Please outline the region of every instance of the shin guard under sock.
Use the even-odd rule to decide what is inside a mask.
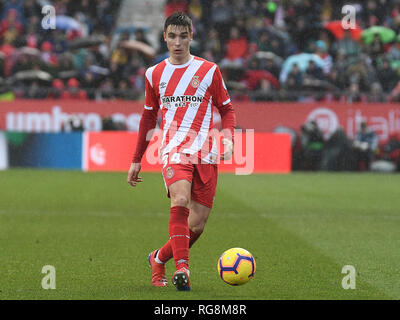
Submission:
[[[189,243],[190,235],[189,231],[188,224],[189,209],[185,207],[179,206],[175,206],[170,208],[169,232],[170,238],[170,242],[176,267],[178,269],[182,267],[188,268],[189,258]]]

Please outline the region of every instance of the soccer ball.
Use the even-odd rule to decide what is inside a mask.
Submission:
[[[255,272],[256,266],[255,260],[251,253],[244,249],[240,248],[231,248],[223,253],[219,259],[217,264],[218,272],[222,280],[227,283],[231,285],[241,285],[246,283],[253,278]]]

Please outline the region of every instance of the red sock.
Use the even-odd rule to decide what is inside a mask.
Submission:
[[[172,248],[171,244],[171,240],[168,240],[160,250],[159,249],[158,255],[158,259],[165,263],[170,260],[173,256]]]
[[[190,237],[188,225],[188,221],[189,209],[185,207],[179,206],[175,206],[170,208],[169,232],[170,238],[170,242],[176,267],[177,270],[183,267],[188,268],[189,256],[189,241]]]
[[[159,260],[165,263],[170,260],[173,256],[172,248],[171,244],[171,240],[168,240],[164,245],[159,251],[157,256]],[[189,248],[193,247],[192,246],[200,236],[203,232],[198,233],[194,233],[193,231],[189,229],[190,237],[189,244]]]

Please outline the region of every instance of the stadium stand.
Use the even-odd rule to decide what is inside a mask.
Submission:
[[[285,101],[398,102],[400,98],[399,72],[400,68],[400,3],[396,0],[381,0],[355,1],[356,15],[356,28],[344,31],[339,21],[344,17],[340,9],[347,1],[278,0],[274,1],[254,0],[173,0],[139,1],[82,0],[78,3],[70,0],[12,0],[0,2],[0,80],[3,92],[10,91],[17,98],[41,99],[45,98],[112,99],[141,99],[143,94],[143,72],[147,67],[164,59],[167,51],[161,36],[162,20],[172,12],[179,10],[185,11],[192,17],[195,27],[195,38],[192,44],[192,52],[219,64],[234,100],[255,101]],[[57,16],[56,29],[44,30],[40,25],[44,16],[40,9],[46,4],[54,5]],[[75,88],[71,91],[68,84],[73,82]]]

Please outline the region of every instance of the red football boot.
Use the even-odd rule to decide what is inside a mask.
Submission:
[[[190,291],[190,281],[189,276],[190,278],[190,274],[189,270],[183,267],[182,267],[173,274],[172,279],[173,284],[176,286],[177,290],[182,291]]]
[[[169,284],[168,283],[165,276],[165,264],[157,263],[155,260],[156,254],[157,256],[158,249],[151,252],[148,256],[148,260],[149,264],[152,269],[152,285],[158,287],[165,287]]]

